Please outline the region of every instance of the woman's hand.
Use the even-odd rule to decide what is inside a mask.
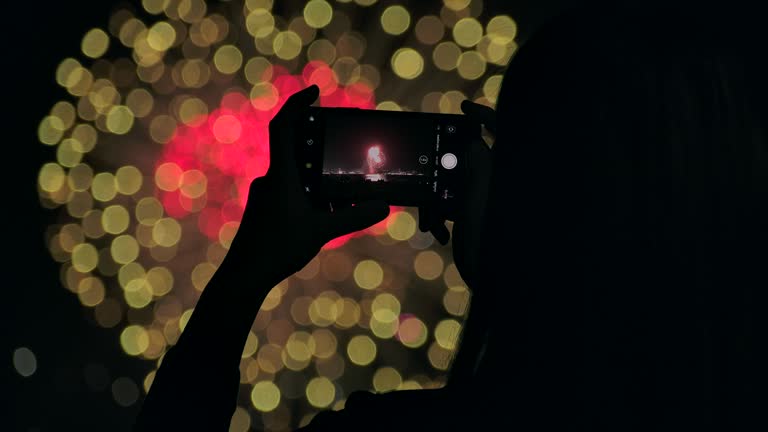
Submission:
[[[234,258],[256,264],[255,259],[259,260],[277,283],[304,267],[320,250],[323,245],[334,238],[366,228],[386,218],[390,209],[384,202],[364,202],[351,207],[336,209],[332,212],[328,209],[319,209],[312,206],[301,184],[295,158],[295,148],[304,116],[310,105],[318,98],[319,90],[315,84],[290,96],[269,125],[270,164],[266,175],[256,179],[251,183],[247,202],[241,224],[226,259]]]
[[[471,286],[476,279],[479,255],[479,244],[482,238],[486,203],[492,166],[492,151],[484,140],[480,139],[469,143],[466,155],[467,167],[464,183],[465,188],[460,207],[452,228],[454,261],[462,278]],[[423,207],[419,209],[419,227],[422,232],[431,232],[442,245],[448,244],[451,234],[446,226],[446,216],[438,213],[435,208]],[[483,125],[490,134],[495,137],[496,129],[496,113],[492,108],[466,100],[461,105],[462,111],[473,120]]]

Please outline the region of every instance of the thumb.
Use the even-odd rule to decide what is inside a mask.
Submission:
[[[389,214],[389,206],[382,201],[368,201],[350,207],[346,207],[325,215],[326,219],[323,224],[325,237],[328,240],[367,228],[385,219]]]

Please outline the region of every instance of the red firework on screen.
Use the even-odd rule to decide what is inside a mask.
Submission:
[[[375,145],[368,148],[366,162],[368,174],[374,174],[380,171],[384,166],[386,162],[386,157],[384,153],[379,145]]]

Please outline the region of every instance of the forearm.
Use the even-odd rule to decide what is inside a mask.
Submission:
[[[135,430],[154,430],[166,426],[190,425],[195,429],[226,430],[236,403],[239,384],[239,365],[244,345],[259,308],[270,289],[280,281],[282,277],[271,274],[269,261],[263,257],[247,256],[247,263],[242,254],[231,251],[205,288],[189,321],[176,344],[165,356],[145,400]]]

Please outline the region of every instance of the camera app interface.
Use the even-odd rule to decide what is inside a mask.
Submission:
[[[436,123],[426,119],[413,118],[407,115],[382,116],[381,112],[373,113],[363,111],[337,115],[328,115],[326,119],[326,132],[323,162],[323,182],[328,190],[343,190],[350,196],[360,193],[379,195],[385,197],[391,194],[412,196],[416,198],[428,192],[436,138]]]

